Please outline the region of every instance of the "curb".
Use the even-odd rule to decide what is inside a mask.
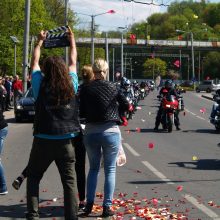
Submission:
[[[213,98],[209,96],[203,95],[200,96],[202,97],[213,101]]]

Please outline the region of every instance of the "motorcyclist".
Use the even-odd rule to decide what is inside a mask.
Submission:
[[[173,87],[173,83],[172,80],[166,80],[164,85],[165,86],[160,89],[159,95],[163,97],[167,95],[174,95],[177,99],[178,97],[178,95],[176,91]],[[157,113],[155,124],[155,126],[154,130],[157,131],[158,131],[159,126],[161,121],[162,111],[163,111],[162,104],[162,102],[159,107],[159,109]],[[181,130],[179,126],[180,126],[178,114],[178,110],[175,114],[174,121],[175,127],[176,125],[176,130]]]
[[[125,77],[122,77],[121,80],[119,91],[121,93],[127,98],[130,100],[133,100],[134,96],[134,92],[132,88],[130,80]],[[127,126],[128,122],[126,118],[125,112],[123,111],[119,108],[119,113],[122,123],[121,125],[126,126]],[[133,107],[131,103],[130,103],[129,107],[129,111],[133,112]]]
[[[210,122],[213,123],[214,123],[214,121],[216,114],[217,111],[220,107],[220,89],[219,89],[215,91],[217,92],[216,93],[213,98],[214,99],[214,103],[213,104],[211,113],[210,118]]]

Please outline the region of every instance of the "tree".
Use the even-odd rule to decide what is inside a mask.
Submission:
[[[165,76],[166,72],[166,70],[167,66],[165,61],[164,61],[159,58],[155,58],[151,59],[147,59],[144,63],[143,65],[144,71],[143,73],[146,78],[155,78],[156,75],[160,74],[161,76]]]
[[[220,68],[220,52],[209,52],[206,56],[206,58],[204,64],[204,73],[205,73],[204,77],[207,76],[211,77],[212,78],[220,78],[219,76]]]

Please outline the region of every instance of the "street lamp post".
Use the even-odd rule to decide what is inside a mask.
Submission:
[[[10,36],[10,37],[14,44],[14,77],[16,74],[16,55],[17,57],[16,52],[16,44],[19,43],[19,39],[18,41],[17,37],[13,36]]]
[[[124,61],[123,57],[124,55],[123,40],[123,30],[127,29],[125,28],[127,27],[119,27],[117,28],[122,30],[121,33],[121,77],[123,77],[124,73]]]
[[[67,27],[68,23],[68,0],[65,0],[65,24]],[[68,61],[68,47],[65,47],[64,51],[65,49],[65,61],[68,66],[69,61],[68,63],[69,59]]]
[[[30,22],[30,8],[31,0],[26,0],[25,3],[25,24],[24,39],[23,56],[23,91],[26,92],[27,88],[27,84],[28,66],[28,58],[29,44],[29,40]]]
[[[86,14],[82,13],[78,13],[77,11],[77,14],[85,15],[86,16],[90,16],[91,18],[91,64],[95,63],[94,62],[94,41],[95,25],[95,17],[106,14],[114,14],[115,12],[114,10],[110,10],[106,12],[93,15]]]
[[[191,51],[192,65],[192,76],[194,88],[195,91],[195,74],[194,59],[194,48],[193,44],[194,40],[193,37],[193,33],[191,32],[189,32],[181,30],[176,30],[176,32],[179,32],[186,33],[190,34],[191,42]]]

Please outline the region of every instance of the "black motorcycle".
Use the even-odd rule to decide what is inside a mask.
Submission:
[[[215,127],[218,132],[220,132],[220,96],[216,96],[214,101],[216,102],[214,103],[210,119],[210,123],[212,123]]]

